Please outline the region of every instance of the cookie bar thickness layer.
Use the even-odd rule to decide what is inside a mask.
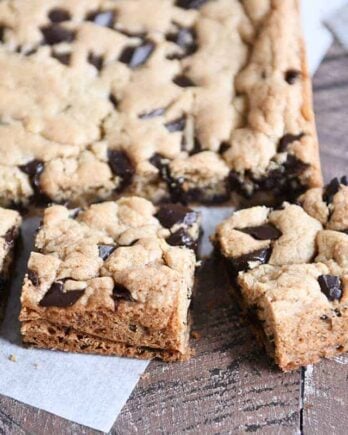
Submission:
[[[4,314],[5,305],[8,294],[11,271],[14,258],[14,251],[19,233],[20,232],[21,218],[18,212],[11,210],[0,208],[0,321]]]
[[[22,336],[25,343],[35,346],[60,350],[136,357],[145,359],[158,357],[166,361],[183,360],[189,357],[189,320],[188,309],[190,304],[196,263],[195,249],[200,235],[199,214],[185,206],[168,204],[156,209],[148,200],[137,197],[127,197],[118,201],[95,204],[86,209],[70,210],[62,206],[53,206],[46,209],[35,243],[35,248],[30,257],[21,297],[22,307],[20,315]]]
[[[297,0],[122,0],[115,2],[104,0],[76,0],[72,1],[40,0],[3,0],[0,6],[0,204],[20,204],[56,202],[83,205],[99,200],[116,198],[121,193],[147,197],[153,201],[222,202],[238,196],[255,197],[260,192],[268,192],[263,198],[295,195],[307,188],[321,185],[321,175],[312,109],[310,83],[301,33]]]
[[[238,297],[242,306],[250,317],[257,336],[261,339],[269,353],[274,357],[277,364],[285,371],[316,362],[322,357],[332,357],[348,350],[348,195],[347,178],[343,176],[342,180],[335,179],[324,189],[311,189],[300,197],[300,205],[293,205],[285,203],[282,209],[274,210],[264,207],[256,207],[239,211],[219,226],[213,241],[224,258]]]

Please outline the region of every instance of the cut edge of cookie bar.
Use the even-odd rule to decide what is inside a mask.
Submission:
[[[124,357],[143,359],[159,359],[165,362],[186,361],[191,357],[192,351],[188,346],[184,352],[176,350],[163,349],[147,346],[137,346],[121,342],[114,341],[77,331],[70,327],[57,325],[45,320],[36,320],[32,321],[24,322],[21,330],[24,337],[26,345],[45,349],[57,350],[67,352],[87,353],[110,356],[110,355]]]
[[[18,212],[11,210],[0,208],[0,322],[4,315],[6,302],[7,302],[9,291],[10,280],[14,264],[15,253],[18,243],[18,239],[20,232],[20,228],[22,220]]]
[[[348,311],[348,301],[347,297],[348,281],[347,275],[338,277],[329,265],[322,263],[292,265],[279,267],[266,265],[239,275],[238,280],[243,300],[243,306],[252,323],[252,328],[258,340],[264,345],[267,352],[275,361],[278,366],[284,371],[294,370],[302,366],[317,363],[322,358],[329,358],[340,354],[348,350],[348,331],[347,327]],[[327,282],[334,282],[334,287],[325,286]]]
[[[249,320],[257,338],[284,371],[292,370],[300,366],[317,362],[321,358],[337,355],[348,350],[348,332],[345,327],[347,305],[348,261],[348,184],[347,177],[333,179],[325,188],[312,188],[300,197],[298,205],[286,203],[279,210],[260,206],[238,211],[219,225],[212,240],[215,245],[217,254],[223,261],[231,279],[231,291]]]
[[[159,358],[168,361],[187,359],[190,354],[189,341],[190,319],[189,307],[191,302],[197,258],[194,252],[200,239],[200,215],[190,208],[175,204],[168,204],[156,207],[143,198],[127,197],[115,202],[100,203],[83,210],[70,210],[62,206],[53,206],[46,209],[41,226],[36,238],[35,251],[30,256],[21,296],[22,307],[20,317],[23,342],[47,348],[114,355]]]

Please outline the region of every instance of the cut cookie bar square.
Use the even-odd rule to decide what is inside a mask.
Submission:
[[[21,297],[22,306],[20,317],[23,342],[38,347],[67,351],[126,356],[148,359],[157,357],[166,361],[183,360],[189,358],[190,352],[188,341],[190,325],[189,313],[196,263],[195,251],[200,235],[200,217],[198,213],[184,206],[171,204],[155,207],[147,200],[137,197],[128,197],[118,201],[95,204],[85,209],[70,210],[62,206],[53,206],[46,209],[35,243],[35,248],[30,257]]]
[[[11,210],[0,208],[0,320],[2,320],[4,314],[5,304],[7,299],[9,287],[9,283],[14,256],[14,252],[17,240],[20,230],[21,218],[18,212]]]
[[[321,175],[311,98],[310,81],[301,32],[298,0],[174,0],[84,1],[58,2],[54,0],[2,0],[0,4],[0,152],[0,203],[7,205],[56,202],[79,206],[124,195],[136,195],[159,201],[212,203],[232,200],[238,203],[244,197],[254,202],[273,201],[298,195],[308,188],[321,185]]]
[[[322,357],[330,357],[348,350],[348,330],[347,326],[348,312],[348,194],[346,178],[334,180],[324,189],[311,189],[299,199],[303,207],[285,203],[282,209],[274,210],[264,207],[255,207],[237,212],[218,227],[213,240],[224,259],[240,303],[250,317],[255,333],[281,368],[286,371],[317,362]]]

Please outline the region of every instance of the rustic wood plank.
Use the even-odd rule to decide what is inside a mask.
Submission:
[[[276,430],[286,433],[296,433],[300,422],[300,371],[284,375],[270,363],[250,332],[248,325],[242,322],[236,304],[228,294],[228,280],[223,270],[215,259],[207,260],[199,274],[199,287],[194,309],[194,329],[201,338],[195,343],[196,357],[187,363],[168,365],[157,363],[152,363],[146,378],[141,380],[114,427],[113,433],[164,433],[173,431],[177,433],[228,433],[254,432],[260,430],[264,433],[272,433]]]
[[[347,120],[348,110],[348,85],[347,81],[348,61],[348,56],[339,45],[335,43],[315,77],[314,83],[315,89],[315,103],[319,136],[321,144],[323,168],[324,174],[327,180],[334,176],[348,173],[348,148],[347,144],[348,126]],[[323,361],[317,365],[308,367],[303,370],[304,385],[303,392],[303,409],[301,419],[303,433],[310,435],[347,434],[348,420],[347,408],[348,400],[348,355],[344,355],[329,361]],[[335,83],[339,83],[339,87],[334,87]]]

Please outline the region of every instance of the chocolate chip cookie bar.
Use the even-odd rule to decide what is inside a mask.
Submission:
[[[312,109],[310,82],[299,24],[298,0],[121,0],[113,2],[106,0],[2,0],[0,4],[0,156],[0,202],[6,205],[55,202],[82,205],[123,195],[137,195],[158,201],[214,203],[234,199],[237,203],[241,196],[258,201],[294,196],[310,187],[321,186],[321,175]]]
[[[134,357],[148,359],[156,357],[166,361],[184,360],[191,354],[188,343],[190,322],[188,311],[191,299],[196,262],[195,252],[200,234],[200,217],[198,213],[181,205],[167,204],[157,208],[141,197],[127,197],[115,202],[106,202],[93,205],[85,209],[70,210],[63,206],[55,205],[46,209],[35,243],[35,248],[30,257],[21,297],[22,307],[20,315],[21,329],[24,343],[38,347],[69,351]]]
[[[343,176],[341,180],[335,179],[324,189],[311,189],[299,198],[299,205],[285,203],[282,209],[275,210],[265,207],[255,207],[239,211],[219,226],[214,237],[214,242],[225,260],[237,297],[251,319],[253,327],[269,353],[284,371],[292,370],[304,365],[315,363],[322,357],[330,357],[348,351],[348,195],[347,178]]]
[[[0,321],[3,318],[5,306],[8,294],[8,289],[15,248],[16,242],[20,231],[21,219],[19,213],[15,211],[2,208],[0,208]]]

